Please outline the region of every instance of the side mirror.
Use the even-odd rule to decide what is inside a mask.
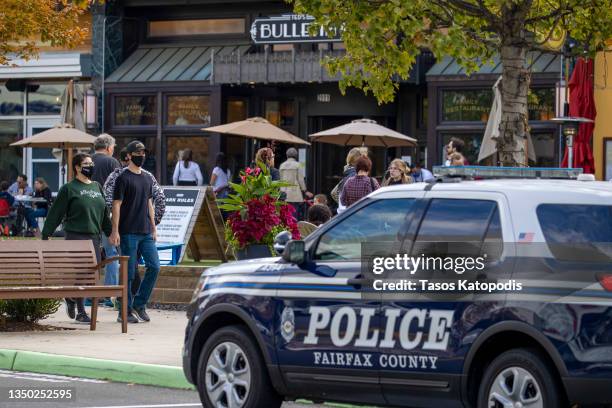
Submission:
[[[287,231],[283,231],[279,233],[275,236],[275,237],[273,245],[275,252],[280,256],[283,254],[285,247],[289,241],[291,241],[292,237],[291,233]]]
[[[306,260],[306,256],[305,245],[304,241],[298,240],[292,240],[287,243],[283,252],[282,257],[285,261],[295,264],[299,265],[304,264]]]

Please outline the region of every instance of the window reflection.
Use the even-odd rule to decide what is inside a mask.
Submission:
[[[24,92],[12,92],[7,89],[5,85],[0,85],[0,116],[7,116],[22,115],[23,113]]]
[[[7,181],[12,182],[16,180],[17,175],[22,172],[23,164],[23,153],[24,149],[19,147],[9,147],[10,144],[23,139],[22,121],[18,120],[0,120],[0,181]]]
[[[28,115],[58,115],[61,113],[62,95],[65,89],[65,85],[59,84],[31,84],[27,86],[28,92],[28,96],[27,111]]]

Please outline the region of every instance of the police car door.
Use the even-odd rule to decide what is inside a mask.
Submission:
[[[374,200],[362,201],[325,225],[306,241],[311,266],[288,266],[280,282],[291,285],[292,291],[279,289],[280,300],[284,303],[279,315],[280,320],[276,338],[277,354],[289,393],[320,399],[355,401],[371,404],[384,404],[378,376],[378,347],[381,333],[379,321],[380,299],[377,295],[366,298],[360,293],[362,276],[360,260],[362,243],[386,241],[396,245],[415,198],[379,198]],[[317,270],[335,270],[333,276],[322,276]]]
[[[476,335],[478,323],[495,318],[494,313],[503,300],[484,303],[476,302],[473,295],[460,295],[449,287],[431,289],[423,286],[422,278],[432,277],[437,279],[441,276],[428,276],[423,265],[414,276],[416,291],[403,294],[401,298],[382,293],[381,324],[396,331],[396,336],[381,348],[381,385],[388,403],[397,406],[431,407],[434,400],[442,400],[450,406],[459,405],[459,381],[468,344]],[[437,248],[451,248],[450,241],[477,245],[471,255],[481,253],[488,247],[491,267],[512,273],[512,269],[498,259],[513,261],[512,257],[502,256],[503,236],[510,240],[512,236],[507,200],[502,194],[481,192],[469,192],[470,199],[461,199],[467,195],[458,191],[435,191],[445,185],[435,185],[433,191],[428,191],[419,208],[419,221],[411,223],[404,249],[414,257],[423,257],[430,252],[426,249],[433,245]],[[456,281],[460,278],[455,271],[450,271],[449,279]],[[486,279],[486,270],[480,278]]]

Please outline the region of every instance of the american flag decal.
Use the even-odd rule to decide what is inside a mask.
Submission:
[[[533,241],[535,234],[536,233],[530,232],[527,233],[523,232],[521,233],[519,233],[518,242],[519,243],[529,243],[533,242]]]

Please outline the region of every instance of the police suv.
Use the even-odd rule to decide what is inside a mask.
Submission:
[[[303,241],[288,241],[281,257],[228,263],[203,272],[190,306],[183,355],[184,371],[188,380],[197,386],[204,407],[278,408],[284,400],[300,398],[381,406],[510,408],[533,407],[554,408],[582,404],[612,404],[612,182],[540,179],[541,171],[529,179],[501,179],[413,184],[380,188],[316,230]],[[364,281],[360,259],[363,243],[389,241],[389,245],[452,241],[499,242],[499,252],[492,255],[509,280],[523,278],[524,289],[503,296],[439,301],[410,295],[391,299],[362,296]],[[583,271],[584,284],[578,289],[557,278],[567,269]],[[522,276],[530,267],[540,271],[547,279]],[[528,250],[537,244],[545,250]]]

